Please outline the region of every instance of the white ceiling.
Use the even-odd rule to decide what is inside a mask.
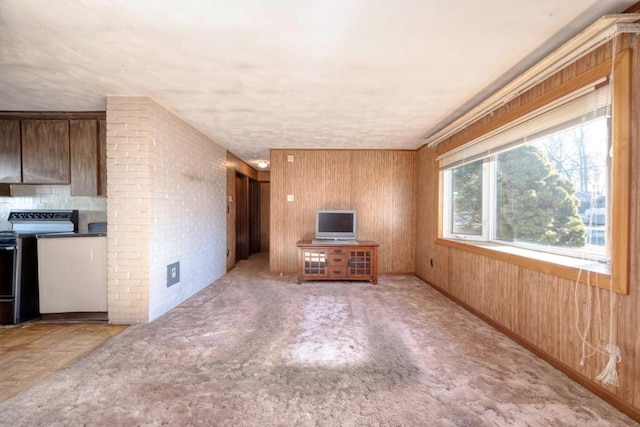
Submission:
[[[528,0],[334,1],[257,1],[235,2],[211,1],[70,1],[0,0],[0,111],[104,111],[106,95],[148,95],[221,145],[248,162],[268,158],[270,148],[352,148],[415,149],[429,135],[603,15],[621,12],[636,0]]]

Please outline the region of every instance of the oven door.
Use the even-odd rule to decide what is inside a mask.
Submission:
[[[15,288],[16,280],[15,282],[16,270],[16,259],[17,249],[16,245],[10,244],[0,244],[0,299],[11,299],[15,297]]]
[[[0,325],[12,324],[16,323],[16,274],[17,252],[17,246],[10,244],[0,244]]]

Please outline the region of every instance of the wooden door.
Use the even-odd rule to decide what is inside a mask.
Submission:
[[[20,183],[22,178],[21,159],[20,120],[0,120],[0,183]]]
[[[236,261],[247,258],[252,254],[260,252],[260,183],[241,174],[236,174]]]
[[[240,174],[236,174],[235,182],[236,203],[236,262],[243,259],[247,259],[250,253],[249,230],[249,212],[248,208],[249,204],[249,190],[248,185],[249,179],[245,176]]]
[[[329,277],[328,262],[328,256],[329,248],[322,248],[304,247],[298,249],[299,257],[299,264],[298,277],[306,280],[321,279],[325,279]]]
[[[374,250],[371,248],[353,248],[349,250],[347,266],[348,277],[352,279],[369,279],[373,275],[374,255]]]
[[[260,252],[269,252],[269,246],[270,210],[270,182],[260,182]]]
[[[249,204],[248,208],[249,224],[249,240],[250,254],[259,253],[260,251],[260,182],[250,179],[249,179]]]
[[[98,121],[98,168],[99,172],[98,177],[98,195],[103,196],[107,196],[107,166],[106,143],[106,119],[102,119]]]
[[[69,124],[67,120],[23,120],[21,124],[22,128],[22,149],[23,183],[34,184],[70,184]]]
[[[98,195],[99,188],[98,131],[98,122],[95,120],[69,120],[70,132],[70,156],[71,178],[71,195],[84,196],[94,196]]]

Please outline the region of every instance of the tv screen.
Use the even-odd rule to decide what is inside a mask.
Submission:
[[[352,240],[356,239],[356,211],[352,210],[318,210],[316,213],[316,231],[315,235],[316,239]]]

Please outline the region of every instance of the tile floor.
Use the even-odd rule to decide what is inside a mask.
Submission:
[[[42,322],[36,321],[17,325],[0,327],[0,402],[4,401],[39,382],[53,373],[69,365],[125,329],[127,326],[115,325],[109,325],[105,322]]]

